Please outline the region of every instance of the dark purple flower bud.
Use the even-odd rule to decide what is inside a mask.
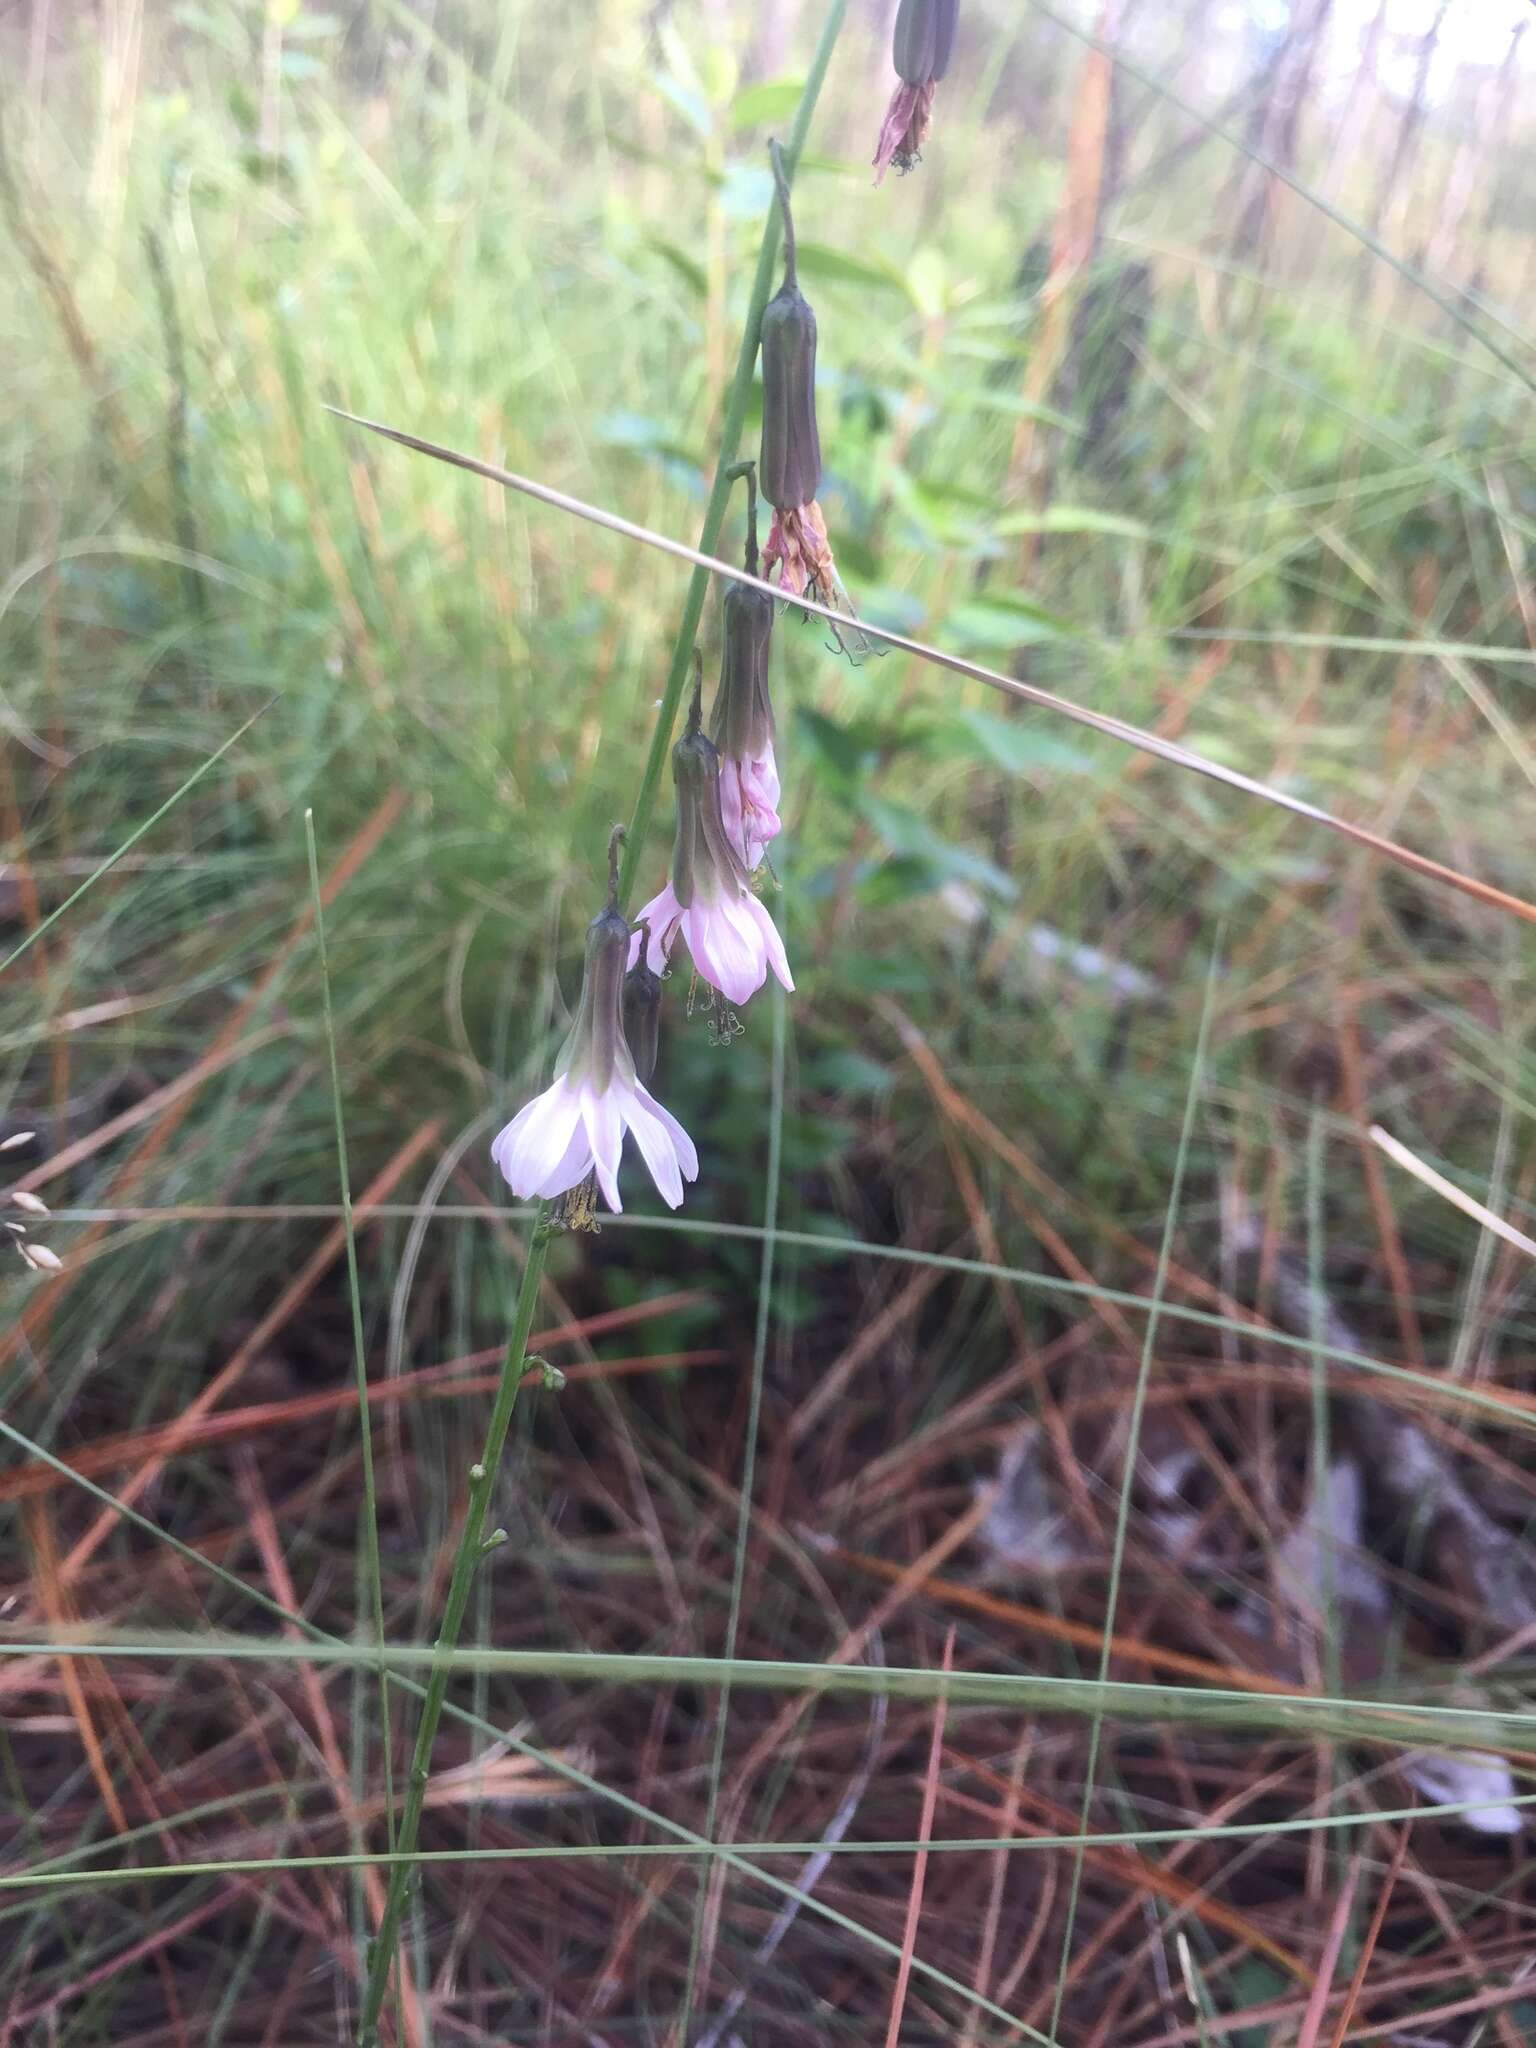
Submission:
[[[769,665],[775,603],[764,593],[745,585],[731,584],[722,603],[723,647],[720,679],[711,717],[711,737],[718,751],[729,762],[759,757],[771,748],[775,737],[775,722],[769,688]]]
[[[610,888],[608,901],[588,925],[583,983],[576,1019],[556,1064],[556,1075],[575,1074],[600,1093],[612,1083],[616,1071],[630,1067],[621,1012],[622,992],[632,931],[617,902],[618,850],[624,833],[617,827],[610,841]]]
[[[769,664],[774,608],[773,601],[761,592],[733,583],[723,599],[724,646],[720,681],[712,716],[712,735],[721,757],[719,780],[721,812],[728,836],[750,871],[758,868],[768,843],[782,829],[779,814],[780,783],[774,749],[775,723],[769,691]]]
[[[659,1019],[663,981],[647,964],[643,936],[641,950],[636,963],[626,974],[623,989],[623,1025],[625,1037],[638,1079],[642,1084],[649,1085],[655,1073],[659,1047]]]
[[[895,23],[893,41],[893,64],[899,78],[908,85],[921,86],[941,80],[946,74],[953,50],[958,12],[958,0],[901,0]]]
[[[874,158],[877,185],[893,161],[903,174],[915,166],[930,130],[935,87],[947,72],[954,45],[959,0],[901,0],[894,31],[892,60],[900,82],[890,101]]]
[[[817,324],[812,308],[798,288],[795,237],[788,187],[777,142],[770,147],[784,229],[785,273],[782,287],[764,309],[761,325],[763,412],[758,484],[774,509],[787,512],[813,502],[821,484],[821,456],[815,399]]]

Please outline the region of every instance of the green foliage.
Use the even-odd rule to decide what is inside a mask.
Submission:
[[[58,16],[42,94],[3,109],[19,211],[3,219],[0,600],[4,953],[167,806],[0,984],[4,1129],[37,1131],[17,1170],[81,1147],[47,1193],[71,1284],[0,1368],[0,1408],[47,1453],[177,1416],[312,1257],[338,1196],[332,1106],[302,821],[313,807],[323,876],[387,801],[387,824],[326,910],[337,1059],[354,1193],[431,1125],[386,1214],[359,1228],[364,1348],[376,1379],[494,1345],[508,1306],[508,1249],[483,1216],[489,1133],[540,1081],[563,1030],[612,820],[629,814],[685,586],[677,564],[337,424],[326,400],[481,454],[671,535],[695,537],[770,185],[763,153],[799,98],[806,32],[764,59],[753,8],[209,4],[144,9],[135,80]],[[944,91],[922,167],[874,192],[866,168],[889,76],[863,30],[846,35],[797,193],[800,275],[820,320],[823,500],[841,570],[864,613],[1186,743],[1528,898],[1536,446],[1520,381],[1293,195],[1263,249],[1236,247],[1222,152],[1148,95],[1103,237],[1068,291],[1068,344],[1052,376],[1041,284],[1061,189],[1069,56],[1048,24],[994,4]],[[1227,1285],[1219,1223],[1236,1181],[1282,1243],[1303,1235],[1306,1134],[1327,1121],[1329,1236],[1372,1343],[1395,1356],[1391,1274],[1337,1066],[1341,1017],[1359,1020],[1373,1115],[1531,1226],[1517,1165],[1531,1103],[1526,930],[1271,811],[897,654],[851,666],[788,615],[774,656],[786,827],[766,892],[799,984],[780,1068],[766,998],[722,1053],[671,976],[659,1087],[707,1161],[681,1237],[646,1230],[657,1205],[631,1164],[632,1217],[551,1255],[557,1287],[595,1312],[697,1286],[703,1298],[597,1342],[599,1359],[755,1344],[770,1124],[779,1155],[777,1227],[802,1235],[769,1288],[777,1425],[882,1305],[861,1264],[867,1243],[983,1256],[940,1118],[899,1027],[922,1033],[954,1090],[1039,1167],[1029,1192],[981,1145],[974,1188],[1006,1261],[1053,1277],[1062,1238],[1104,1289],[1143,1286],[1124,1241],[1157,1242],[1177,1149],[1208,962],[1222,954],[1179,1256]],[[1488,1361],[1531,1337],[1513,1280],[1490,1290],[1476,1227],[1423,1188],[1391,1188],[1432,1370],[1476,1327]],[[1006,1318],[991,1279],[966,1272],[911,1332],[925,1417],[959,1405],[1083,1304],[1021,1295]],[[416,1568],[457,1526],[475,1418],[428,1403],[411,1415],[391,1626],[422,1635]],[[352,1333],[334,1268],[251,1377],[284,1397],[345,1381]],[[694,1402],[733,1446],[737,1409],[673,1367],[639,1428],[646,1469],[680,1490]],[[231,1468],[203,1453],[179,1458],[148,1506],[173,1533],[227,1529]],[[1511,302],[1529,269],[1529,214],[1490,193],[1479,306]],[[881,1360],[829,1442],[876,1459],[896,1371]],[[1211,2013],[1235,2014],[1288,1988],[1256,1959],[1208,1983]],[[726,1548],[686,1560],[677,1611],[723,1612]],[[334,1514],[299,1545],[322,1591],[339,1543]],[[39,1291],[18,1259],[0,1277],[10,1326]],[[638,1543],[587,1548],[608,1573],[651,1573]],[[660,882],[670,824],[666,797],[639,882]],[[956,1500],[975,1474],[960,1453],[926,1481]],[[7,1530],[7,1587],[32,1570],[21,1522]],[[227,1586],[208,1594],[212,1622],[251,1626]],[[1436,194],[1415,189],[1401,232],[1428,228]],[[67,2038],[117,2038],[106,2007]],[[870,1541],[905,1542],[899,1498]],[[142,1530],[105,1551],[132,1568]]]

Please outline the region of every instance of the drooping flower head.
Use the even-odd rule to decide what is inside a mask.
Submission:
[[[901,173],[909,172],[918,161],[930,129],[935,86],[946,75],[953,49],[958,15],[958,0],[900,0],[893,35],[893,64],[900,82],[891,99],[873,158],[878,185],[888,168],[893,161]]]
[[[640,1082],[620,1013],[632,930],[618,907],[618,850],[623,830],[616,827],[609,844],[610,881],[608,902],[588,926],[583,984],[576,1017],[556,1064],[556,1077],[551,1087],[524,1107],[493,1141],[491,1158],[519,1199],[559,1200],[561,1219],[576,1227],[594,1227],[593,1179],[614,1213],[623,1209],[616,1179],[625,1131],[631,1132],[662,1197],[674,1209],[683,1201],[683,1181],[697,1178],[697,1153],[685,1130]]]
[[[702,729],[702,683],[697,671],[687,727],[672,752],[677,798],[677,826],[671,880],[638,914],[648,933],[643,953],[652,972],[662,973],[680,932],[697,974],[724,1001],[715,1005],[716,1034],[727,1039],[740,1028],[728,1006],[743,1004],[765,983],[770,966],[785,990],[794,989],[783,946],[767,909],[752,892],[745,860],[728,835],[722,814],[720,755]],[[642,937],[637,933],[630,945],[631,964],[640,958]]]
[[[775,721],[769,690],[769,672],[774,604],[762,591],[731,582],[723,597],[723,647],[721,673],[711,716],[710,736],[720,756],[720,805],[726,832],[750,874],[761,864],[767,843],[779,833],[780,782],[775,759]],[[753,576],[758,573],[756,499],[752,464],[738,465],[749,483],[745,567]]]
[[[817,327],[814,311],[798,288],[796,240],[787,179],[777,141],[770,150],[783,225],[785,269],[782,287],[764,309],[761,325],[763,410],[758,482],[774,513],[764,554],[765,575],[794,596],[804,595],[852,615],[854,610],[841,584],[829,544],[824,517],[816,501],[821,481],[821,456],[815,394]]]

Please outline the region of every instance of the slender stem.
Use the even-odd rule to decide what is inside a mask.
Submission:
[[[745,480],[747,490],[747,500],[744,563],[749,574],[757,575],[759,567],[757,466],[755,461],[748,459],[733,464],[728,473],[729,481]]]
[[[434,1650],[440,1654],[425,1688],[397,1841],[401,1860],[392,1867],[385,1905],[371,1950],[357,2037],[359,2048],[373,2048],[378,2038],[378,2023],[389,1981],[418,1839],[434,1744],[451,1674],[451,1655],[458,1643],[475,1571],[483,1553],[484,1526],[497,1471],[526,1368],[526,1352],[551,1230],[547,1205],[541,1205],[531,1236],[500,1378],[480,1457],[470,1471],[469,1502]]]
[[[383,1914],[370,1954],[357,2038],[359,2048],[375,2048],[416,1849],[435,1737],[447,1693],[450,1653],[456,1648],[482,1546],[487,1507],[526,1364],[526,1350],[551,1230],[548,1205],[541,1204],[531,1237],[499,1385],[480,1460],[471,1470],[469,1503],[435,1647],[445,1660],[434,1665],[424,1696],[397,1841],[401,1860],[393,1866]],[[697,566],[690,582],[667,679],[618,873],[620,907],[628,903],[648,832],[661,773],[691,667],[710,574]],[[763,308],[768,300],[780,233],[778,211],[766,221],[736,369],[728,396],[716,469],[701,531],[700,552],[710,554],[719,540],[754,376]],[[846,10],[847,0],[831,0],[785,149],[773,156],[781,198],[798,162]],[[618,846],[617,834],[610,844],[610,860]]]
[[[715,553],[731,488],[730,470],[735,460],[753,384],[763,309],[769,299],[780,239],[780,215],[774,209],[766,221],[739,354],[720,435],[719,456],[701,530],[699,553]],[[628,904],[648,833],[658,785],[684,691],[710,579],[708,571],[697,567],[690,581],[660,707],[631,822],[621,877],[621,903]],[[786,182],[794,176],[846,10],[847,0],[831,0],[782,157],[782,174]]]
[[[715,1842],[735,1663],[737,1657],[772,1305],[781,1181],[788,1010],[783,990],[774,990],[774,1004],[769,1135],[764,1218],[749,1399],[724,1655],[725,1667],[717,1703],[704,1837]],[[680,2048],[688,2048],[711,1899],[717,1924],[724,1905],[729,1866],[721,1860],[700,1874],[678,2036]]]
[[[380,1656],[377,1672],[388,1840],[391,1851],[395,1847],[393,1779],[391,1753],[388,1677],[382,1657],[386,1637],[377,1515],[377,1497],[367,1363],[348,1156],[314,816],[307,808],[304,819],[315,935],[320,968],[324,1027],[330,1075],[351,1314],[355,1380],[358,1396],[363,1492],[363,1569],[369,1597],[374,1642]]]
[[[784,249],[784,266],[783,289],[794,291],[798,288],[796,243],[789,180],[786,175],[781,148],[777,140],[770,140],[768,147],[782,226]]]

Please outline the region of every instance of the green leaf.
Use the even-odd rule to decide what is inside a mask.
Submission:
[[[699,298],[705,297],[708,288],[703,266],[678,245],[655,233],[646,236],[646,244],[672,266]]]
[[[660,456],[678,462],[691,469],[698,469],[701,459],[697,451],[687,449],[671,438],[671,430],[667,424],[638,414],[618,410],[601,416],[594,424],[593,433],[605,444]]]
[[[955,404],[963,403],[979,410],[994,412],[1011,418],[1024,418],[1042,421],[1074,435],[1082,432],[1081,424],[1070,416],[1048,406],[1026,400],[1015,394],[997,389],[953,387],[949,394]]]
[[[894,1076],[890,1067],[850,1047],[831,1048],[813,1062],[805,1072],[804,1079],[812,1089],[848,1096],[877,1096],[887,1093],[893,1085]]]
[[[1006,900],[1013,900],[1018,894],[1014,880],[985,857],[944,840],[917,812],[902,804],[865,793],[858,797],[858,809],[898,859],[920,863],[933,874],[932,887],[948,880],[965,880]]]
[[[899,272],[880,261],[863,259],[824,244],[801,241],[797,244],[798,271],[805,277],[859,285],[872,290],[894,292],[906,296],[906,284]]]
[[[1093,533],[1138,540],[1151,539],[1150,529],[1139,521],[1092,508],[1057,506],[1038,514],[1023,512],[1006,514],[994,523],[992,531],[1000,537],[1038,533]]]
[[[1098,763],[1047,726],[1042,713],[1027,711],[1010,718],[978,710],[961,710],[950,730],[966,751],[976,751],[1007,774],[1026,775],[1043,769],[1064,773],[1097,773]],[[964,747],[963,733],[974,745]]]
[[[781,123],[792,114],[802,93],[804,81],[798,78],[786,78],[752,85],[737,94],[730,111],[730,125],[737,130]]]
[[[943,624],[947,641],[984,650],[1005,650],[1050,641],[1071,633],[1072,629],[1065,621],[1026,601],[999,597],[972,600],[951,610]]]
[[[796,710],[797,726],[802,736],[808,741],[819,764],[839,779],[853,779],[869,765],[875,751],[866,738],[822,713],[801,704]]]

